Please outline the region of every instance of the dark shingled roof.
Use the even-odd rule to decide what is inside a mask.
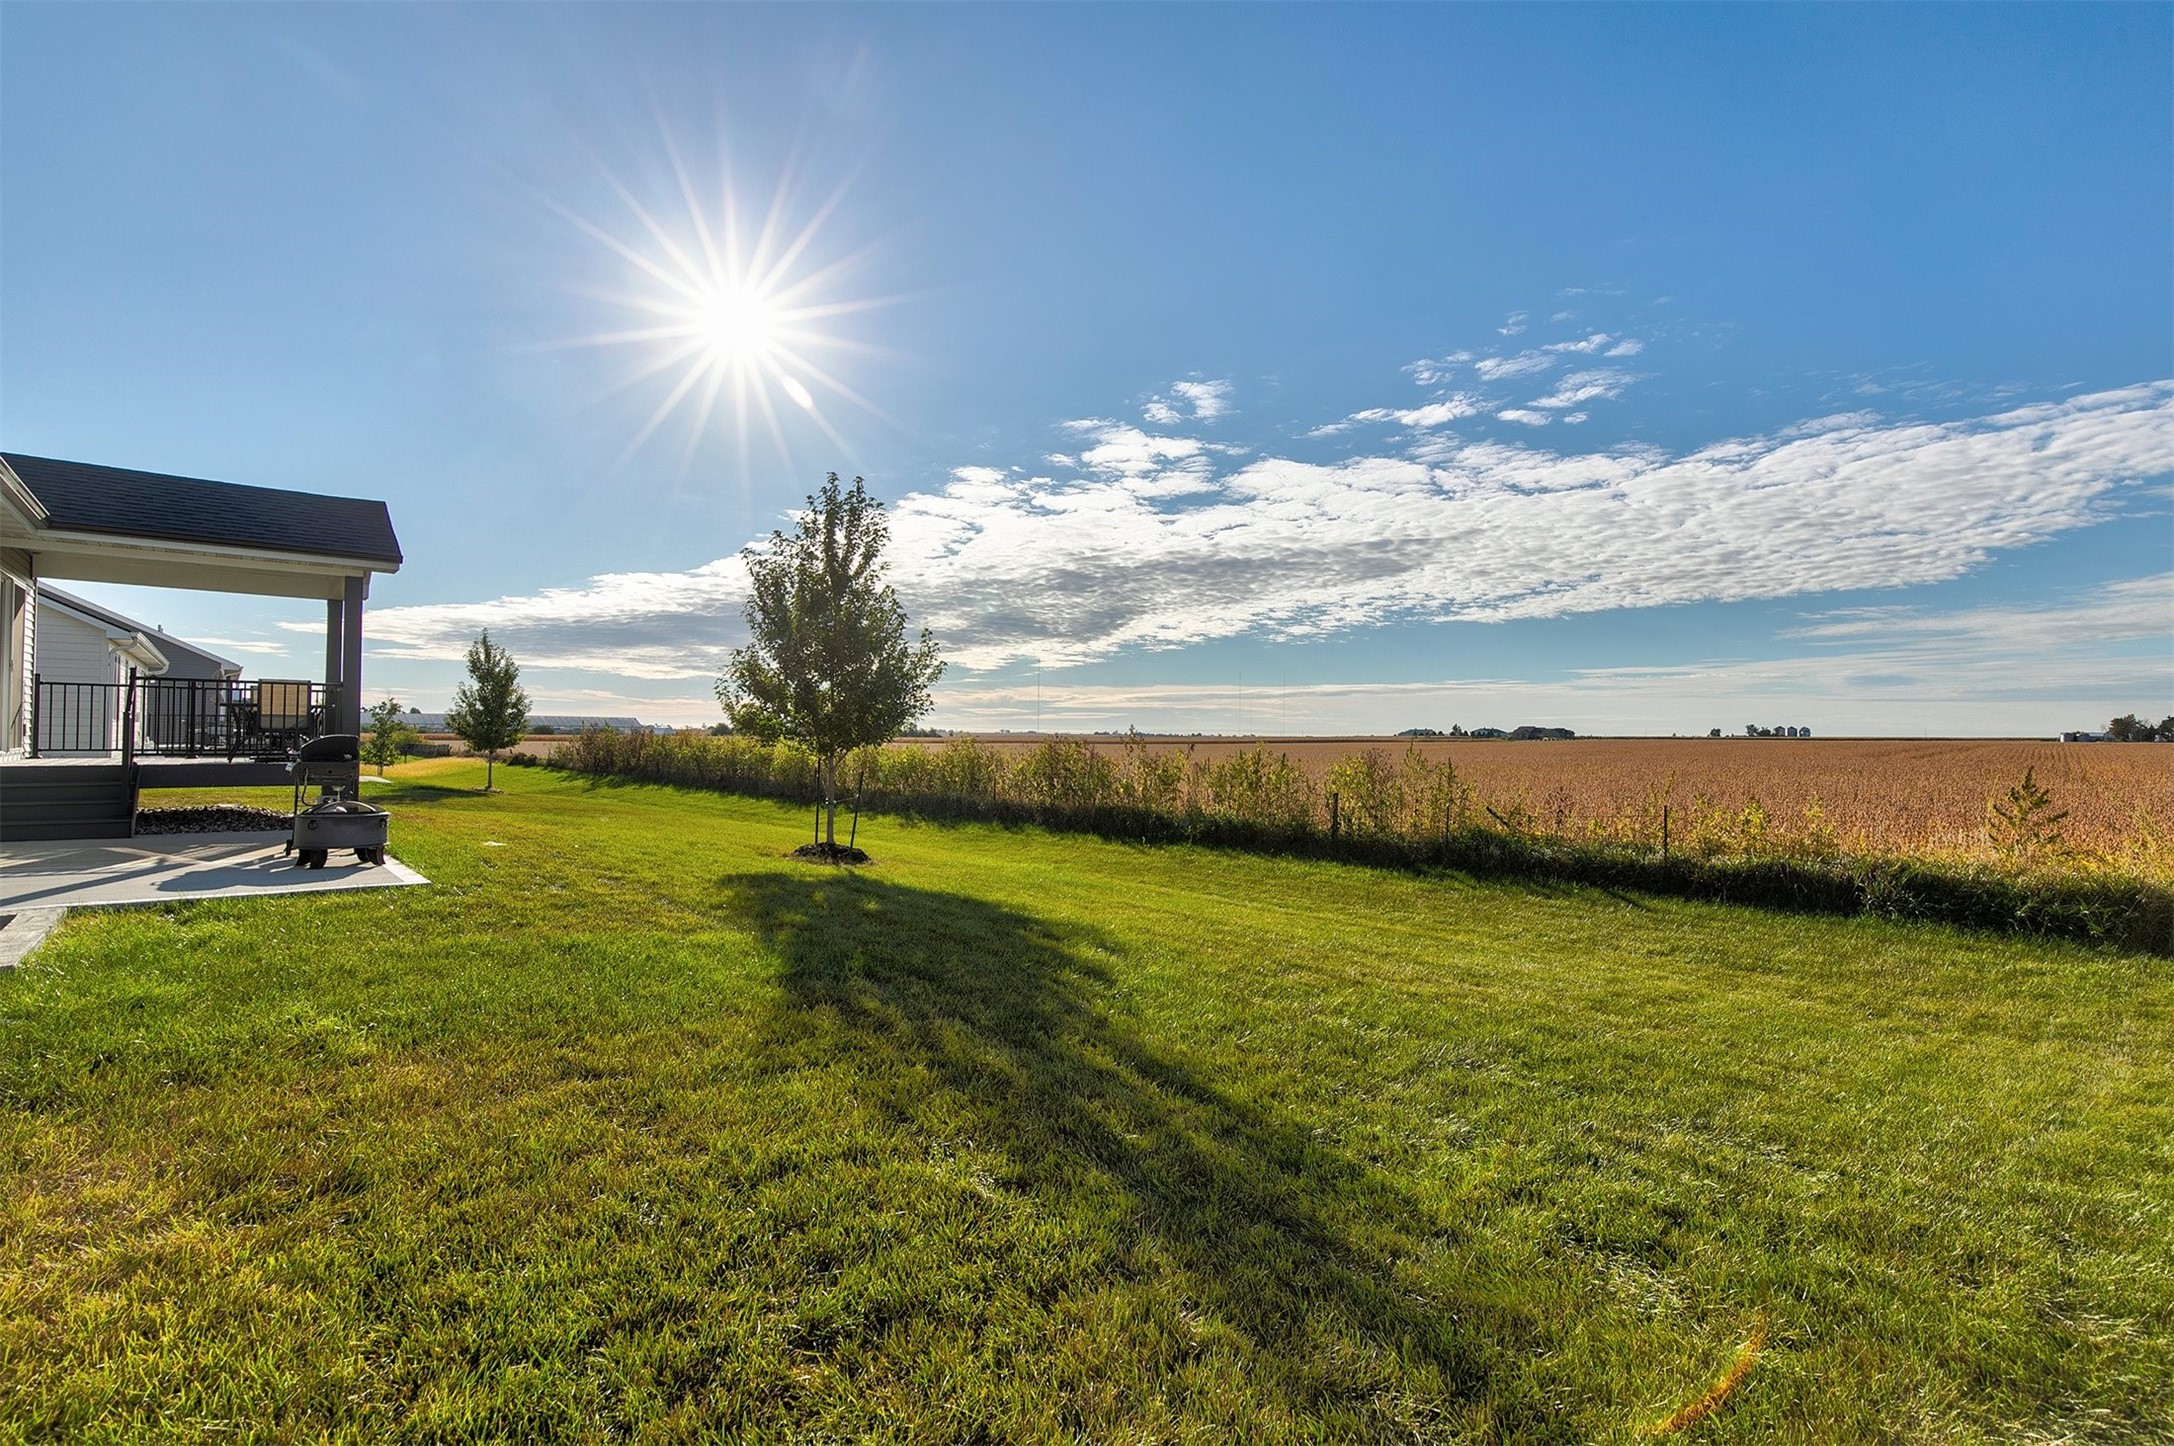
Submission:
[[[221,545],[231,545],[350,558],[398,566],[403,558],[384,502],[325,496],[7,453],[0,455],[49,514],[48,525],[55,529]]]

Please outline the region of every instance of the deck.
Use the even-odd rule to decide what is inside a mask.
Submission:
[[[125,759],[118,753],[31,758],[19,756],[0,757],[0,842],[64,839],[126,838],[132,836],[139,799],[143,789],[218,787],[286,787],[292,780],[286,762],[251,760],[147,758]]]

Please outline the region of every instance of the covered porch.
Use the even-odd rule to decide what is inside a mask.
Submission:
[[[0,452],[0,838],[113,836],[139,788],[284,782],[292,752],[310,737],[362,730],[364,616],[373,574],[396,572],[403,561],[385,504]],[[39,676],[36,604],[40,580],[107,583],[324,601],[325,629],[321,677],[163,678],[133,670],[114,682],[60,681]],[[86,833],[56,832],[78,822]],[[95,809],[83,800],[102,788]]]

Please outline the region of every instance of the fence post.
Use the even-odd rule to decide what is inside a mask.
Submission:
[[[1339,794],[1332,790],[1329,794],[1329,833],[1330,839],[1333,843],[1339,837],[1340,827]]]
[[[125,768],[133,765],[135,754],[135,729],[137,713],[137,694],[138,670],[132,667],[128,673],[121,718],[122,746],[122,761]]]
[[[26,750],[29,757],[39,757],[39,740],[41,732],[42,675],[34,671],[32,678],[30,721],[30,731]]]

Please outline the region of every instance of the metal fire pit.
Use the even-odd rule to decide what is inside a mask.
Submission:
[[[383,864],[389,833],[389,814],[384,810],[358,800],[326,799],[296,813],[290,848],[297,852],[302,867],[323,868],[330,850],[351,849],[362,864]]]
[[[383,864],[389,835],[389,813],[358,799],[360,779],[359,737],[352,735],[328,735],[303,743],[289,769],[294,781],[294,827],[285,851],[296,852],[301,867],[321,870],[332,850],[351,849],[362,864]],[[310,787],[322,789],[317,802],[304,806],[303,796]]]

